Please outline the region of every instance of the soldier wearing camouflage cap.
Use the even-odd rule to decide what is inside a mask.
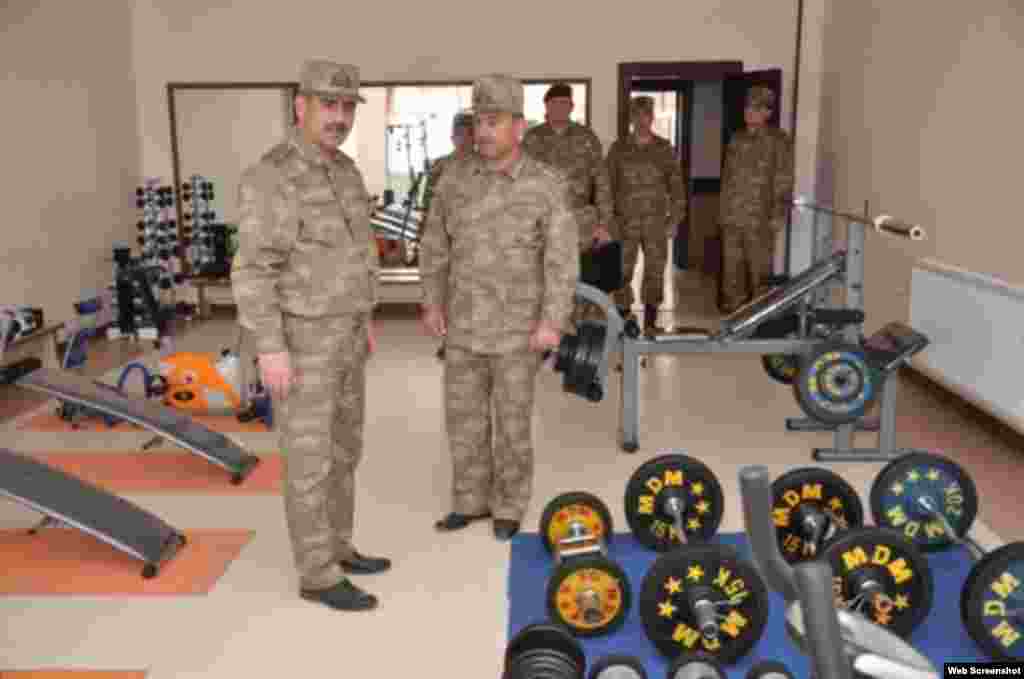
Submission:
[[[453,465],[452,511],[434,524],[438,531],[456,531],[479,519],[492,518],[495,537],[505,541],[517,533],[531,498],[533,474],[532,421],[536,378],[544,350],[556,348],[571,309],[579,269],[577,225],[569,201],[569,184],[561,172],[523,152],[520,140],[526,126],[523,116],[523,87],[519,80],[501,75],[479,77],[472,89],[477,153],[449,166],[441,176],[428,215],[420,252],[420,268],[424,291],[423,322],[429,333],[446,337],[444,380],[446,426]]]
[[[728,145],[723,170],[719,223],[722,233],[723,265],[721,287],[723,313],[731,313],[763,289],[765,277],[771,273],[774,246],[778,235],[785,227],[794,184],[794,150],[792,140],[788,132],[767,124],[776,106],[776,93],[767,87],[755,86],[748,90],[744,115],[747,128],[734,134]],[[744,278],[749,278],[749,290]]]
[[[453,152],[434,160],[430,169],[424,190],[423,203],[423,212],[428,215],[437,183],[447,167],[454,163],[464,159],[474,152],[474,119],[472,113],[464,111],[458,113],[454,116],[452,126],[451,141],[454,147]],[[444,342],[437,351],[437,359],[443,359],[445,354]]]
[[[570,119],[574,107],[572,87],[567,83],[559,82],[550,86],[544,96],[546,113],[545,122],[530,128],[524,136],[523,148],[530,155],[563,171],[569,178],[572,195],[572,205],[580,231],[579,242],[582,251],[588,250],[595,245],[609,242],[612,238],[612,199],[601,140],[590,128]],[[573,316],[574,320],[603,317],[603,313],[590,303],[577,301]]]
[[[668,249],[668,241],[678,224],[686,217],[687,198],[681,163],[677,158],[670,142],[653,131],[654,101],[650,96],[639,96],[632,99],[629,109],[634,130],[627,137],[616,140],[612,145],[606,158],[615,206],[615,217],[623,243],[625,287],[616,293],[616,300],[624,317],[630,315],[634,301],[631,283],[639,250],[644,253],[644,273],[641,288],[645,333],[651,335],[657,332],[656,320],[659,307],[663,300],[664,280]]]
[[[233,260],[232,283],[240,324],[254,339],[263,384],[272,395],[284,461],[284,506],[303,598],[345,610],[364,610],[377,606],[376,598],[353,585],[344,574],[377,572],[389,568],[390,560],[361,555],[352,544],[354,505],[354,472],[362,456],[366,360],[376,345],[371,315],[376,302],[376,277],[379,264],[369,221],[370,202],[363,178],[352,159],[339,150],[353,126],[359,95],[359,70],[354,66],[313,59],[304,64],[294,105],[297,123],[286,136],[243,173],[240,184],[238,250]]]

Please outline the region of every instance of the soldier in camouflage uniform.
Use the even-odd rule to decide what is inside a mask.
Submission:
[[[631,284],[638,252],[642,247],[644,255],[644,272],[641,293],[645,311],[644,329],[647,334],[655,334],[658,306],[663,302],[664,274],[667,258],[668,240],[677,224],[685,218],[687,203],[681,164],[675,156],[671,143],[653,132],[654,102],[650,96],[632,98],[630,109],[634,130],[628,137],[616,140],[609,150],[607,162],[615,209],[615,219],[623,241],[626,284],[617,295],[622,315],[629,316],[634,302]]]
[[[352,159],[338,150],[352,128],[357,102],[361,102],[358,67],[317,60],[304,63],[295,104],[298,125],[242,175],[239,191],[240,217],[237,252],[233,260],[232,281],[239,322],[255,340],[262,380],[274,399],[284,464],[284,506],[303,598],[348,611],[375,608],[378,599],[353,585],[343,574],[379,572],[390,567],[390,560],[360,555],[352,545],[355,469],[362,455],[366,361],[375,344],[371,315],[376,299],[377,257],[369,221],[370,201],[363,179]]]
[[[770,269],[771,254],[777,234],[784,229],[794,186],[794,150],[790,135],[783,130],[766,124],[775,105],[775,92],[759,85],[748,92],[745,110],[746,129],[734,134],[728,145],[723,172],[719,223],[722,231],[723,258],[722,289],[725,313],[731,313],[748,299],[744,274],[749,274],[750,287],[749,297],[758,294]]]
[[[570,204],[568,183],[561,172],[522,152],[519,140],[525,126],[522,83],[506,75],[481,76],[473,85],[473,107],[476,114],[477,154],[449,168],[440,179],[428,217],[421,252],[421,271],[424,288],[424,323],[429,333],[447,338],[444,385],[447,430],[453,465],[453,510],[434,525],[440,531],[458,530],[479,519],[493,517],[493,532],[500,541],[516,535],[531,498],[533,470],[532,418],[536,377],[544,350],[556,348],[571,311],[573,291],[579,274],[578,229]]]
[[[423,211],[424,215],[428,214],[437,183],[447,166],[465,158],[474,152],[473,115],[466,112],[460,112],[454,117],[451,140],[455,148],[453,152],[434,161],[430,169],[424,190],[423,205]],[[443,341],[437,352],[437,358],[443,360],[445,353],[445,347]]]
[[[555,83],[545,92],[546,121],[526,131],[522,144],[525,151],[536,158],[563,171],[570,180],[572,206],[579,229],[579,242],[581,253],[598,244],[612,241],[612,199],[600,140],[591,129],[569,119],[573,108],[571,86],[566,83]],[[597,307],[589,303],[576,301],[574,305],[573,322],[585,318],[600,319],[604,316]]]

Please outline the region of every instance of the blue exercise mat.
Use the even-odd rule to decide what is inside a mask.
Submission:
[[[928,617],[907,640],[931,660],[941,673],[945,662],[989,661],[968,636],[961,622],[959,605],[962,586],[974,562],[965,548],[958,548],[927,555],[935,586],[933,604]],[[609,547],[609,556],[626,571],[633,594],[626,620],[616,632],[606,636],[579,639],[586,653],[588,670],[599,658],[612,653],[634,654],[644,663],[649,679],[662,679],[667,671],[669,660],[661,655],[645,635],[638,611],[639,594],[644,576],[659,554],[645,548],[629,533],[618,533]],[[545,595],[547,580],[555,565],[537,533],[521,533],[512,539],[508,589],[509,603],[509,640],[526,625],[548,619]],[[768,623],[763,635],[752,651],[735,664],[727,667],[729,679],[743,679],[752,665],[761,660],[772,659],[784,662],[798,679],[809,677],[809,660],[790,639],[785,629],[783,598],[771,591]],[[713,542],[734,546],[743,558],[750,560],[750,549],[744,533],[718,534]]]

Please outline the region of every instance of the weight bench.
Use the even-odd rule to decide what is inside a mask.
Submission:
[[[0,447],[0,494],[45,515],[42,522],[30,531],[31,535],[50,524],[63,524],[77,529],[143,562],[142,577],[147,578],[155,577],[163,565],[174,557],[186,543],[185,535],[149,512],[126,500],[25,455]]]
[[[128,398],[111,386],[79,376],[43,370],[38,359],[30,358],[0,369],[0,384],[11,384],[47,394],[56,398],[136,424],[230,472],[232,484],[241,484],[259,463],[259,458],[246,452],[229,438],[202,426],[175,409],[138,398]]]

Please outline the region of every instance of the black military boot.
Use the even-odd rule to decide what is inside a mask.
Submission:
[[[358,552],[353,550],[352,555],[347,559],[343,559],[339,562],[344,572],[351,574],[372,574],[382,572],[390,569],[391,565],[390,559],[379,557],[371,557],[363,555]]]
[[[346,578],[334,586],[324,589],[300,589],[300,596],[306,600],[324,604],[333,609],[349,611],[371,610],[377,607],[378,601],[376,597],[358,588]]]

